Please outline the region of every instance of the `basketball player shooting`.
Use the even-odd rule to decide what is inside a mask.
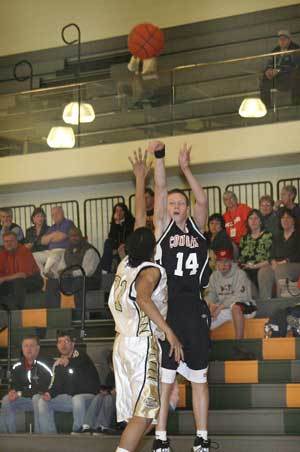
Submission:
[[[156,261],[165,268],[167,274],[168,288],[168,310],[167,321],[183,345],[184,359],[179,364],[170,353],[170,347],[166,341],[162,341],[161,400],[161,407],[152,450],[156,452],[169,452],[170,448],[166,430],[168,414],[170,392],[178,372],[191,382],[194,419],[196,426],[196,435],[192,450],[196,452],[208,452],[210,443],[208,439],[207,424],[209,398],[207,380],[209,340],[210,314],[205,301],[201,299],[201,289],[207,286],[209,277],[207,244],[202,232],[205,226],[207,217],[207,200],[205,192],[190,170],[190,158],[191,148],[184,144],[180,151],[178,160],[179,166],[191,189],[195,198],[194,217],[189,216],[189,199],[183,191],[178,189],[172,190],[168,193],[164,158],[166,153],[164,143],[155,140],[149,144],[148,151],[153,153],[155,157],[155,202],[154,213],[155,233],[157,240]]]
[[[159,265],[154,263],[155,238],[151,230],[144,227],[146,223],[146,212],[144,192],[145,188],[145,180],[148,170],[146,162],[147,154],[143,157],[140,150],[131,160],[136,178],[136,229],[130,237],[127,244],[128,254],[119,265],[109,298],[109,306],[115,321],[116,336],[113,352],[113,361],[116,383],[116,394],[117,422],[126,421],[128,424],[122,435],[117,452],[135,452],[145,432],[152,422],[157,417],[160,406],[159,385],[161,351],[158,342],[158,338],[167,340],[170,356],[177,362],[184,358],[181,344],[165,320],[167,309],[167,278],[164,269]]]

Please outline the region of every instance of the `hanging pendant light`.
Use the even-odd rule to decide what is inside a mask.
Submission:
[[[239,109],[239,114],[241,117],[248,118],[259,118],[263,117],[267,114],[267,110],[265,105],[260,98],[247,98],[242,101],[242,102]]]
[[[47,143],[50,148],[73,148],[75,145],[75,137],[73,129],[70,127],[52,127],[48,135],[47,139]]]
[[[79,114],[78,102],[71,102],[65,106],[63,113],[63,118],[64,122],[68,124],[77,125],[78,123],[78,112]],[[94,121],[95,117],[95,113],[93,108],[91,104],[85,103],[80,103],[80,123],[89,123]]]

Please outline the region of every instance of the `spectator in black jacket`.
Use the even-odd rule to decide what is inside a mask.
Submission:
[[[35,433],[39,433],[40,429],[38,413],[38,401],[40,397],[40,393],[47,391],[53,374],[51,369],[46,362],[39,357],[40,348],[38,336],[26,336],[22,342],[22,359],[13,366],[12,371],[10,387],[8,394],[3,398],[1,411],[2,423],[6,432],[12,433],[16,433],[16,411],[34,411],[34,429]]]
[[[123,257],[125,257],[125,245],[127,237],[133,232],[135,220],[128,208],[124,203],[119,203],[114,206],[113,211],[108,239],[105,241],[102,259],[102,269],[108,273],[115,273],[117,267]]]
[[[95,396],[88,409],[85,418],[84,423],[79,433],[99,435],[103,433],[113,433],[112,425],[115,420],[116,414],[116,399],[115,382],[112,359],[112,351],[110,351],[107,357],[108,372],[104,381],[101,385],[99,393]]]
[[[271,263],[261,269],[261,277],[263,294],[262,298],[265,299],[271,298],[274,283],[276,283],[276,288],[277,296],[280,296],[280,280],[284,280],[288,279],[296,282],[300,276],[300,236],[296,229],[296,218],[290,209],[284,208],[281,211],[280,218],[281,230],[279,235],[273,240],[270,255],[270,259]]]
[[[293,104],[299,104],[300,98],[300,85],[299,87],[300,75],[299,67],[300,63],[300,53],[290,53],[292,54],[284,53],[286,54],[274,56],[270,58],[264,72],[260,88],[261,90],[261,99],[269,109],[271,105],[271,89],[275,88],[281,91],[291,91],[292,99]],[[293,42],[289,30],[282,30],[277,33],[279,38],[278,45],[272,51],[272,53],[284,51],[300,49],[299,45]]]
[[[75,348],[75,340],[71,332],[65,331],[60,331],[57,336],[57,347],[61,357],[55,361],[53,368],[54,375],[49,390],[42,395],[38,403],[40,425],[41,433],[57,433],[54,417],[55,411],[73,412],[73,433],[78,432],[83,424],[86,411],[94,396],[99,390],[99,377],[96,369],[90,358],[86,353]]]
[[[25,237],[25,243],[26,247],[30,249],[32,253],[42,251],[48,250],[48,245],[43,245],[41,242],[42,236],[48,233],[49,227],[47,224],[47,220],[45,212],[42,208],[38,207],[39,208],[35,208],[31,216],[31,221],[33,226],[27,229]]]

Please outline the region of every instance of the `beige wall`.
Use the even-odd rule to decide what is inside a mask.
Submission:
[[[165,138],[167,149],[166,165],[170,168],[177,167],[177,156],[180,145],[185,141],[193,146],[192,159],[193,164],[202,172],[211,172],[220,171],[225,166],[230,169],[244,169],[254,167],[271,166],[288,164],[292,155],[294,161],[299,162],[300,151],[299,130],[299,121],[290,122],[210,132]],[[98,181],[118,181],[128,178],[131,171],[128,156],[134,149],[146,147],[147,141],[140,141],[98,146],[71,150],[53,151],[27,155],[1,158],[0,167],[0,192],[4,192],[17,184],[32,186],[34,190],[37,185],[49,187],[55,182],[55,186],[74,185],[74,179],[84,178],[86,179],[93,178]]]
[[[166,27],[223,17],[294,4],[299,1],[283,0],[231,0],[226,2],[222,0],[125,0],[21,0],[0,0],[0,55],[7,55],[59,46],[63,44],[60,35],[61,27],[70,22],[76,22],[81,28],[83,41],[88,41],[126,34],[134,25],[143,21],[149,21],[157,24],[162,27]]]

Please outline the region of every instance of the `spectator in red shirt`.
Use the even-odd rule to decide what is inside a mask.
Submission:
[[[4,248],[0,253],[0,303],[8,305],[10,309],[23,309],[26,292],[34,292],[40,290],[43,285],[43,281],[40,275],[38,267],[30,250],[27,249],[25,245],[19,244],[15,232],[7,232],[3,234],[3,244]]]
[[[252,210],[250,207],[245,204],[239,203],[237,197],[235,193],[231,191],[225,191],[223,197],[223,201],[226,207],[226,211],[222,218],[224,218],[226,231],[228,235],[233,241],[235,244],[239,245],[241,239],[247,232],[247,220],[249,212]]]

